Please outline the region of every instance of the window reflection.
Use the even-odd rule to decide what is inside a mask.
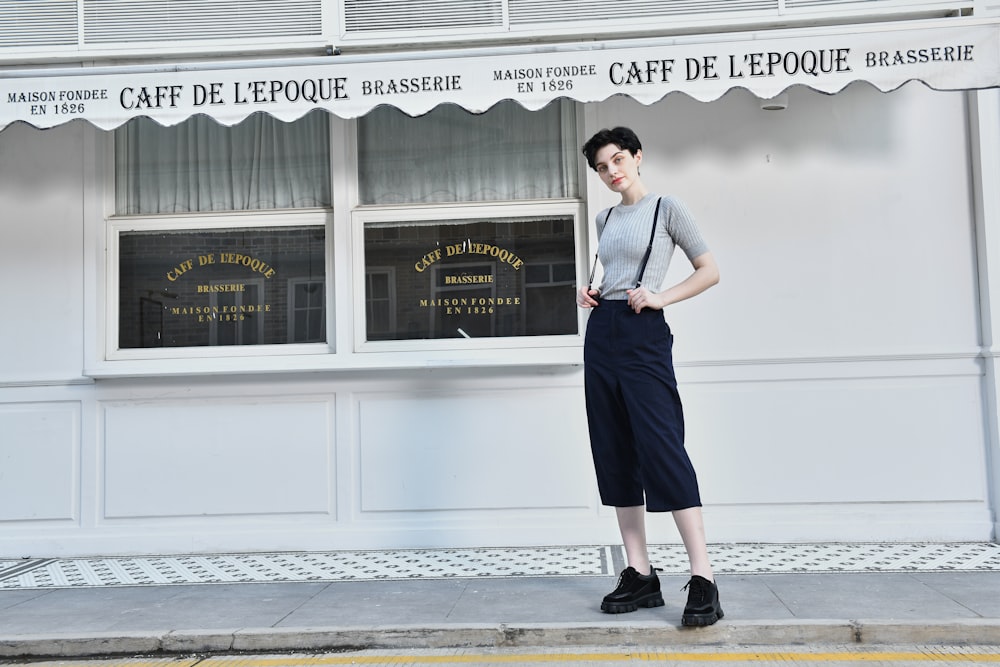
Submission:
[[[119,348],[219,346],[325,342],[326,303],[325,294],[325,232],[322,226],[250,228],[219,230],[147,231],[122,232],[119,237]]]
[[[390,340],[556,335],[577,333],[575,298],[574,226],[572,216],[546,216],[515,219],[372,223],[365,224],[366,300],[367,341]]]

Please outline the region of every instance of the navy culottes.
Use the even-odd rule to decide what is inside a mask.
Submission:
[[[684,418],[673,369],[671,348],[673,337],[661,311],[646,309],[637,314],[623,300],[605,301],[592,310],[588,321],[584,348],[586,405],[593,457],[602,504],[618,507],[646,506],[649,512],[673,511],[701,505],[696,473],[684,447]]]

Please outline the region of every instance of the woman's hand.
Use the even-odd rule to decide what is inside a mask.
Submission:
[[[644,308],[648,308],[652,310],[661,310],[667,305],[665,299],[662,294],[651,292],[646,288],[642,286],[631,290],[627,290],[629,306],[637,313],[641,312]]]
[[[595,299],[599,296],[599,291],[590,287],[581,287],[578,292],[577,297],[577,305],[582,308],[590,308],[598,306],[599,302]]]
[[[708,251],[692,260],[694,271],[688,278],[676,285],[660,293],[654,293],[641,286],[632,290],[627,290],[629,306],[637,313],[646,308],[661,310],[674,303],[696,296],[719,282],[719,270],[713,255]]]
[[[660,311],[670,305],[698,295],[719,282],[719,270],[713,255],[708,251],[691,261],[695,270],[682,282],[660,293],[649,292],[645,287],[641,287],[627,291],[629,304],[638,314],[644,307]]]

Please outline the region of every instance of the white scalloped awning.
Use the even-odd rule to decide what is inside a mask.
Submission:
[[[529,109],[537,109],[560,97],[593,103],[621,93],[649,105],[676,91],[702,101],[715,100],[734,87],[743,87],[762,98],[771,98],[795,84],[834,94],[852,82],[865,81],[886,92],[916,79],[935,90],[967,90],[1000,87],[1000,20],[945,19],[937,21],[719,35],[504,49],[397,53],[365,57],[334,56],[304,60],[223,62],[122,67],[17,70],[0,72],[0,128],[19,120],[44,129],[80,118],[110,130],[137,116],[147,116],[166,126],[176,124],[195,114],[205,114],[229,126],[256,112],[265,112],[283,120],[293,120],[319,107],[346,119],[361,116],[377,105],[391,105],[416,116],[442,103],[454,103],[474,112],[482,112],[502,100],[514,100]]]

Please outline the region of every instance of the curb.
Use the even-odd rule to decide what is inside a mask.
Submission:
[[[668,646],[909,645],[1000,645],[1000,619],[904,621],[829,620],[727,621],[705,628],[687,628],[654,622],[590,625],[550,623],[540,624],[473,624],[449,626],[395,626],[316,628],[254,628],[206,630],[171,630],[117,633],[95,633],[84,635],[54,634],[0,636],[0,658],[76,658],[116,655],[388,649],[494,648],[619,646],[628,647]]]

